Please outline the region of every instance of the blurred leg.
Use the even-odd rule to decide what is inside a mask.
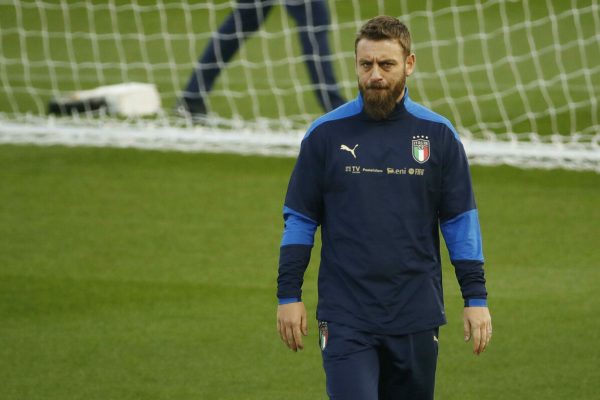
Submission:
[[[330,57],[331,55],[327,36],[330,24],[328,7],[325,0],[308,0],[304,1],[292,0],[285,0],[288,13],[292,16],[298,25],[301,44],[304,54],[307,58],[306,63],[311,79],[316,88],[315,93],[322,107],[326,111],[336,108],[345,102],[339,91]]]
[[[238,0],[237,6],[219,28],[204,51],[188,81],[183,97],[189,112],[202,114],[206,113],[205,100],[221,70],[231,59],[245,40],[253,33],[257,31],[268,14],[272,7],[272,2],[264,0],[259,1],[251,0]]]

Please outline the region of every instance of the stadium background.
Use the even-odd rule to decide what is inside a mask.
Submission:
[[[275,283],[283,196],[294,159],[110,149],[0,145],[0,392],[5,399],[161,399],[184,398],[221,399],[325,399],[324,384],[314,321],[310,324],[307,350],[300,354],[291,353],[280,343],[275,328]],[[494,331],[493,343],[482,357],[474,357],[462,341],[461,300],[452,269],[445,254],[444,281],[449,324],[441,330],[437,397],[444,399],[531,399],[596,398],[600,382],[597,311],[600,276],[600,177],[598,173],[474,166],[472,170],[482,225]],[[20,81],[33,81],[38,92],[4,89],[0,97],[0,112],[12,112],[16,103],[20,111],[38,113],[51,93],[43,43],[27,43],[40,64],[29,65],[28,74],[16,63],[3,63],[1,75],[17,89]],[[253,112],[245,98],[235,98],[233,107],[222,88],[243,90],[245,67],[234,63],[217,85],[211,107],[226,116],[235,108],[241,116],[252,118]],[[3,60],[11,59],[23,49],[5,1],[0,4],[1,49]],[[301,116],[296,123],[319,111],[309,89],[302,93],[305,109],[293,111],[297,101],[292,87],[285,87],[287,70],[275,68],[273,78],[290,96],[283,95],[284,109]],[[269,82],[263,70],[246,66],[251,71],[263,114],[278,118],[268,98]],[[308,310],[314,315],[319,254],[316,247],[303,287]],[[176,99],[168,64],[154,72],[166,108]],[[368,6],[358,9],[335,2],[341,21],[371,17]],[[285,15],[278,6],[265,24],[264,32],[278,31]],[[585,7],[591,2],[528,2],[539,13],[550,3],[557,7]],[[445,98],[439,81],[424,82],[429,99]],[[345,24],[338,37],[351,52],[354,26]],[[412,23],[417,49],[428,33],[417,18]],[[183,85],[193,61],[178,60],[176,74]],[[249,58],[262,52],[259,38],[252,38],[245,47]],[[480,104],[487,120],[500,121],[494,104]],[[426,50],[417,56],[425,74],[435,62]],[[128,71],[130,79],[145,81],[149,72],[142,67]],[[584,112],[575,116],[578,130],[590,125],[591,114]],[[192,51],[182,42],[172,55],[189,58]],[[121,81],[120,71],[103,71],[107,83]],[[436,27],[439,36],[453,32],[453,20]],[[497,70],[498,82],[510,87],[512,75]],[[162,59],[162,48],[148,48],[149,61]],[[296,67],[299,80],[309,84],[301,61]],[[557,104],[564,98],[564,89],[549,90]],[[560,119],[560,133],[569,133],[573,122]],[[70,76],[61,82],[61,91],[76,88]],[[539,59],[550,76],[556,62]],[[450,106],[438,100],[435,110],[447,114]],[[220,22],[229,9],[222,7],[212,16]],[[48,13],[47,24],[58,24],[61,16]],[[72,16],[73,30],[88,18]],[[193,50],[199,53],[207,37],[201,36]],[[442,49],[441,60],[451,60],[453,52]],[[76,53],[85,59],[88,46],[79,46]],[[483,85],[488,78],[471,76],[473,83]],[[84,85],[89,75],[80,70],[80,82]],[[551,126],[551,120],[542,118],[538,126]],[[597,49],[590,65],[600,64]],[[341,62],[336,65],[341,77],[346,67]],[[354,94],[350,83],[345,89],[346,97]],[[175,24],[168,31],[178,32],[183,26]],[[144,58],[132,49],[132,60]],[[290,45],[299,54],[294,36]],[[538,40],[549,40],[541,30]],[[145,19],[149,27],[160,22]],[[535,73],[524,65],[523,74]],[[464,28],[476,24],[466,19]],[[62,51],[57,41],[53,53]],[[573,90],[583,97],[589,92]],[[410,94],[419,100],[417,89]]]

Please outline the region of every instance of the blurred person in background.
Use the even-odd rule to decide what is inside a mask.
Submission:
[[[258,30],[278,0],[238,0],[235,8],[219,28],[202,54],[176,106],[177,114],[194,117],[204,117],[207,112],[207,97],[224,65],[230,61],[244,41]],[[315,88],[315,93],[320,104],[325,112],[336,108],[345,102],[340,93],[330,59],[330,50],[327,36],[330,22],[328,6],[326,0],[281,0],[290,16],[296,21],[302,49],[309,74]]]

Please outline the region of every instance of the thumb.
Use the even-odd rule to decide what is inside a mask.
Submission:
[[[470,330],[470,324],[467,318],[464,318],[463,323],[464,334],[464,338],[465,342],[469,341],[471,335]]]

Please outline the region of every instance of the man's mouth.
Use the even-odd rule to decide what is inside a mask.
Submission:
[[[370,90],[386,90],[389,88],[385,85],[371,85],[367,87]]]

